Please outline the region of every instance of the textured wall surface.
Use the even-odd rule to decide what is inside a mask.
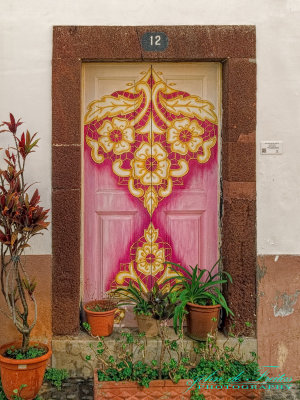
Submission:
[[[262,256],[258,258],[257,274],[258,296],[258,350],[261,365],[276,366],[278,368],[270,368],[270,375],[279,376],[283,374],[296,380],[300,380],[300,332],[299,328],[300,322],[300,256]]]

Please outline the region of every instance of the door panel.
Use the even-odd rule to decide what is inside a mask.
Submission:
[[[172,273],[164,261],[173,261],[189,265],[199,264],[209,268],[215,263],[218,255],[218,165],[217,149],[220,72],[218,63],[189,63],[129,64],[84,64],[83,108],[85,145],[84,157],[84,300],[98,297],[111,288],[140,280],[145,290],[157,280],[160,285],[165,277]]]

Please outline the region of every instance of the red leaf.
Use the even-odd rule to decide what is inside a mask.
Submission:
[[[21,120],[20,119],[16,122],[14,117],[12,113],[10,113],[10,122],[7,122],[3,121],[3,125],[6,125],[8,127],[9,131],[15,134],[17,130],[17,127],[23,123],[19,121]],[[1,132],[3,132],[2,130]]]

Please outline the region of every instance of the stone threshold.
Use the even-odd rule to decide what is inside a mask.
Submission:
[[[86,361],[86,355],[93,355],[90,345],[96,345],[98,341],[82,331],[77,336],[54,336],[52,339],[52,367],[66,369],[69,373],[70,377],[76,377],[91,378],[93,375],[93,371],[96,366],[96,361]],[[251,359],[251,352],[257,352],[257,339],[250,337],[243,337],[244,340],[240,348],[241,353],[244,359]],[[161,345],[161,340],[158,336],[154,338],[147,338],[146,358],[153,359],[158,359],[159,350]],[[110,349],[114,348],[116,342],[115,340],[119,333],[120,328],[115,328],[113,334],[105,339],[106,343]],[[227,339],[221,332],[218,332],[217,339],[217,343],[221,348]],[[191,348],[195,342],[194,340],[185,335],[184,338],[184,347]],[[169,327],[168,338],[172,340],[177,337],[173,329]],[[233,346],[237,344],[237,338],[228,338],[227,346]],[[122,331],[137,332],[137,329],[131,328],[122,329]]]

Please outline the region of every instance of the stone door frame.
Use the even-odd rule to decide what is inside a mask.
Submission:
[[[256,129],[256,33],[255,26],[149,26],[129,27],[107,26],[54,26],[53,31],[52,124],[52,242],[53,249],[52,268],[52,330],[55,335],[77,334],[79,327],[79,318],[81,266],[81,93],[81,62],[139,62],[143,61],[152,62],[168,61],[173,62],[222,62],[222,122],[221,135],[222,143],[221,166],[221,203],[220,208],[222,245],[221,250],[223,268],[231,274],[234,282],[226,292],[227,299],[236,316],[236,327],[240,334],[256,336],[256,149],[255,145]],[[141,36],[148,31],[164,32],[168,35],[169,43],[168,48],[163,52],[149,52],[142,49],[140,43]],[[253,323],[252,329],[244,326],[245,320]]]

